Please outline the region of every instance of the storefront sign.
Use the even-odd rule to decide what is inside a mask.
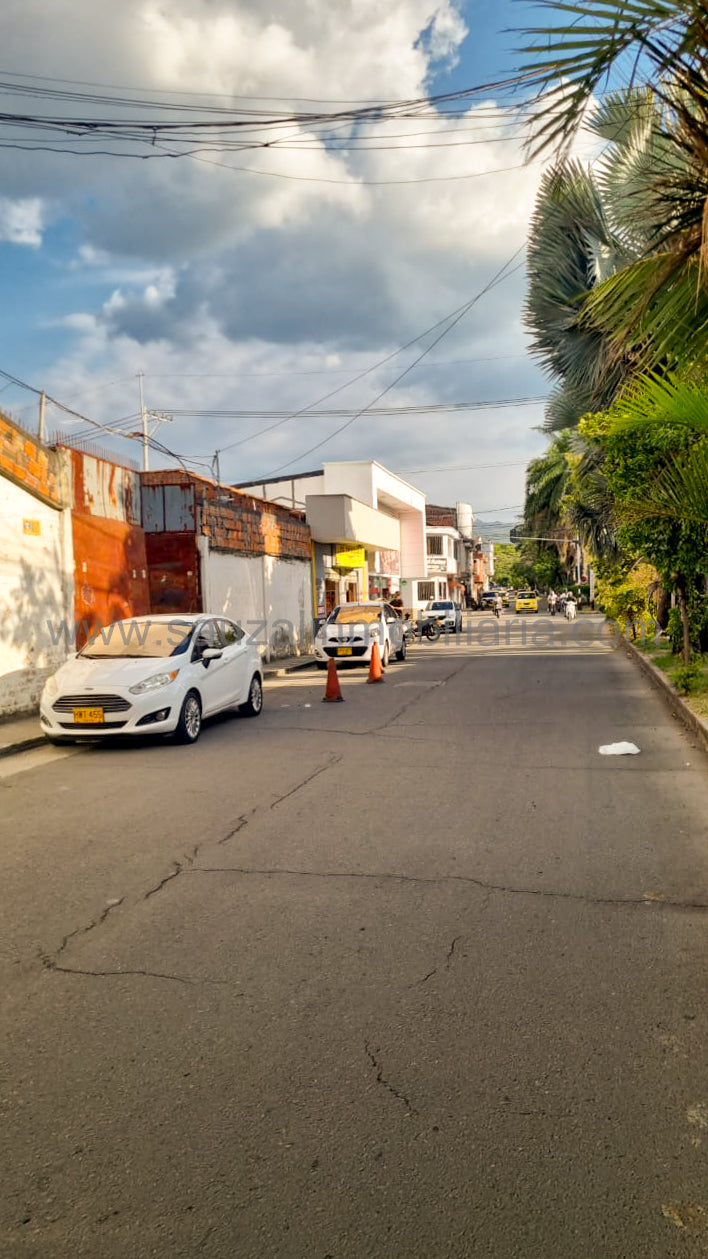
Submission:
[[[23,519],[23,533],[30,535],[37,536],[41,534],[41,524],[39,520],[29,519]]]
[[[338,568],[362,568],[365,562],[365,548],[358,548],[345,550],[338,548],[335,553],[335,563]]]
[[[428,573],[447,573],[447,558],[443,556],[438,557],[434,556],[427,556],[427,569]]]

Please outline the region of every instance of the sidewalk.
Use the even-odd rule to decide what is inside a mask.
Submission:
[[[47,744],[39,724],[38,712],[30,712],[0,720],[0,758]],[[314,666],[315,662],[315,655],[304,655],[276,659],[263,666],[264,680],[284,677],[292,672]]]

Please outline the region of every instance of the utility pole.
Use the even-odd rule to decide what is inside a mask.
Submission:
[[[43,390],[40,395],[39,406],[39,416],[38,437],[40,442],[44,442],[45,430],[45,418],[46,396],[45,392]]]
[[[220,466],[219,453],[218,449],[215,453],[213,463],[215,480],[217,484],[220,484]]]
[[[138,374],[139,384],[142,433],[143,461],[143,472],[149,471],[149,453],[148,430],[148,413],[144,403],[143,388],[143,373],[141,370]]]

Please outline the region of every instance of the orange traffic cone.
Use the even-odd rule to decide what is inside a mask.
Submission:
[[[384,681],[383,671],[378,643],[374,642],[372,646],[370,669],[368,680],[369,683],[379,683]]]
[[[344,702],[341,692],[336,664],[334,659],[330,658],[328,663],[326,689],[322,702]]]

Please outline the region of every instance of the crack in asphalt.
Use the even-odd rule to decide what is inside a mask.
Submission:
[[[181,862],[173,862],[174,868],[172,872],[166,876],[155,886],[147,891],[143,897],[144,901],[161,891],[164,886],[182,873],[185,867]],[[197,850],[195,850],[195,856]]]
[[[376,1077],[376,1081],[380,1084],[398,1100],[402,1102],[410,1115],[417,1115],[419,1113],[411,1103],[408,1097],[397,1089],[383,1076],[382,1069],[374,1053],[371,1049],[368,1041],[364,1041],[364,1045],[366,1053],[377,1073]]]
[[[91,970],[67,967],[58,964],[50,959],[43,960],[45,968],[63,974],[102,978],[107,977],[126,977],[139,976],[173,981],[186,985],[209,985],[228,986],[230,981],[203,977],[191,977],[140,969],[112,970]],[[240,996],[246,996],[244,992],[238,992],[231,995]]]
[[[87,925],[76,928],[64,936],[53,956],[40,951],[38,957],[45,969],[57,969],[56,960],[66,948],[70,940],[78,935],[86,934],[104,923],[110,913],[124,902],[125,897],[121,897],[105,907],[99,916]]]
[[[79,935],[87,934],[102,925],[112,911],[124,903],[124,896],[107,905],[98,916],[87,925],[76,928],[64,936],[53,955],[40,950],[37,957],[44,969],[64,973],[102,977],[127,975],[146,976],[188,984],[197,983],[222,984],[228,985],[229,981],[199,979],[142,970],[110,971],[91,971],[61,966],[58,961],[72,939]],[[146,901],[159,892],[169,883],[183,874],[194,872],[193,864],[201,849],[210,844],[223,845],[239,833],[258,810],[258,805],[237,818],[236,822],[226,834],[216,841],[209,840],[195,846],[191,854],[184,854],[183,861],[173,860],[171,872],[143,894],[142,900]],[[289,791],[271,804],[271,809],[293,795],[315,778],[341,761],[342,756],[330,756],[326,764],[320,766]]]
[[[463,937],[457,936],[453,938],[453,939],[449,950],[447,954],[445,968],[447,970],[451,969],[450,968],[453,956],[457,942]]]
[[[452,960],[455,950],[456,945],[463,936],[455,936],[452,941],[446,956],[445,967],[446,972],[450,970]],[[437,967],[429,972],[419,980],[416,981],[411,987],[421,986],[427,982],[432,977],[437,974]]]
[[[418,885],[438,885],[455,882],[473,886],[489,893],[498,893],[569,901],[594,905],[648,907],[687,910],[708,910],[708,902],[661,899],[644,895],[637,897],[594,896],[575,892],[492,883],[472,876],[458,875],[423,876],[406,875],[393,872],[335,871],[300,870],[287,868],[196,867],[183,872],[194,875],[220,873],[229,873],[247,876],[288,877],[365,880]]]
[[[242,830],[247,825],[249,820],[257,810],[257,806],[245,813],[239,816],[235,825],[229,832],[216,842],[218,846],[224,845]],[[194,856],[196,856],[199,849],[195,849]]]
[[[322,726],[315,727],[300,725],[279,725],[279,731],[285,730],[289,731],[333,735],[342,735],[355,738],[368,737],[379,734],[387,730],[414,705],[427,698],[430,688],[435,689],[444,685],[473,664],[473,660],[466,660],[463,664],[443,677],[432,682],[419,694],[414,695],[385,721],[380,724],[361,730],[353,730],[331,727],[327,727],[326,732]]]
[[[287,799],[294,795],[320,775],[341,762],[344,756],[336,754],[329,758],[328,762],[314,770],[312,773],[290,790],[279,797],[271,803],[270,808],[273,809]]]

